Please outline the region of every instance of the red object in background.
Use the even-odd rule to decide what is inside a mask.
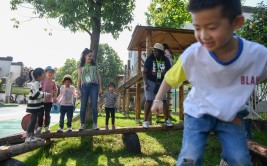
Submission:
[[[22,129],[25,131],[27,131],[27,129],[30,123],[31,119],[31,114],[27,114],[22,118],[21,125]],[[38,126],[36,122],[35,128],[35,130]]]

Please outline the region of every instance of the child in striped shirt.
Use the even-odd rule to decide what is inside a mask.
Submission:
[[[112,123],[112,130],[116,129],[115,128],[115,110],[117,107],[117,95],[114,91],[115,87],[115,84],[112,82],[111,81],[108,85],[108,92],[104,93],[102,97],[106,98],[105,99],[105,109],[106,115],[105,126],[106,124],[105,129],[108,130],[109,130],[108,124],[110,116],[111,113]]]

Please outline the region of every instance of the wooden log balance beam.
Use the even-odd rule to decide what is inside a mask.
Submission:
[[[177,124],[172,127],[156,126],[151,126],[148,128],[143,128],[142,126],[132,127],[128,128],[130,127],[117,128],[114,130],[107,130],[103,129],[97,130],[89,129],[81,131],[64,132],[60,133],[57,132],[43,133],[35,136],[37,136],[44,139],[55,138],[77,137],[88,136],[108,135],[117,134],[126,134],[140,132],[157,132],[162,131],[179,130],[183,130],[183,124]]]
[[[49,140],[43,140],[35,143],[25,143],[9,146],[0,146],[0,162],[11,158],[11,157],[31,151],[41,147],[46,146],[51,144],[51,141]],[[0,164],[1,166],[1,162]]]

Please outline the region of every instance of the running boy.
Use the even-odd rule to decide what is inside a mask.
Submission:
[[[46,92],[52,94],[52,95],[44,100],[44,108],[38,114],[38,127],[36,131],[37,133],[41,133],[44,119],[44,115],[45,117],[45,132],[50,132],[50,127],[49,129],[50,122],[51,116],[50,118],[50,113],[52,106],[53,102],[56,102],[56,99],[58,91],[55,81],[53,79],[55,74],[55,70],[50,66],[49,66],[45,68],[45,79],[41,81],[41,84],[43,92]]]
[[[111,113],[112,125],[112,130],[116,129],[115,128],[115,110],[117,107],[117,95],[114,91],[115,87],[115,84],[112,82],[111,81],[108,85],[108,92],[104,93],[103,96],[104,98],[105,96],[105,110],[106,114],[105,127],[106,130],[109,130],[108,124],[110,116]]]
[[[192,21],[195,28],[195,36],[198,42],[190,46],[181,56],[178,61],[167,73],[153,103],[152,111],[159,115],[162,109],[162,99],[164,95],[170,88],[178,85],[187,80],[191,83],[193,87],[184,102],[185,118],[182,148],[178,158],[177,165],[202,165],[202,158],[209,131],[214,130],[222,146],[222,151],[221,155],[222,159],[226,161],[228,165],[241,166],[248,166],[252,165],[247,143],[243,117],[249,112],[245,111],[247,101],[257,83],[266,79],[267,73],[267,48],[259,44],[248,41],[233,34],[234,31],[242,26],[244,22],[244,18],[242,15],[240,0],[190,0],[188,7],[192,17]]]

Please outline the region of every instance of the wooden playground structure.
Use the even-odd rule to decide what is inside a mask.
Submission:
[[[161,43],[167,43],[172,51],[175,53],[180,53],[193,43],[196,41],[192,30],[165,28],[160,28],[145,26],[136,26],[127,50],[133,51],[137,51],[137,71],[135,75],[131,75],[130,68],[131,68],[129,62],[125,67],[125,73],[124,77],[119,77],[121,80],[121,85],[115,90],[119,97],[119,106],[126,114],[129,112],[130,96],[134,96],[135,103],[134,107],[136,122],[140,123],[142,87],[143,85],[142,72],[143,64],[142,55],[145,51],[146,56],[151,54],[151,48],[156,42]],[[155,132],[159,131],[182,130],[183,128],[183,124],[178,124],[173,127],[152,126],[146,130],[142,127],[118,128],[117,129],[108,131],[101,129],[97,131],[93,130],[77,131],[60,133],[52,132],[48,134],[44,134],[36,135],[46,140],[33,144],[22,143],[25,138],[20,134],[0,139],[0,163],[11,158],[11,157],[51,144],[50,138],[55,138],[78,137],[88,136],[122,134],[126,140],[129,135],[132,136],[138,132]],[[261,160],[262,163],[267,163],[267,147],[263,146],[251,141],[247,141],[254,160]],[[185,83],[179,87],[179,116],[180,120],[184,120],[183,111],[184,87]],[[139,143],[139,147],[134,147],[137,152],[141,151],[138,137],[134,140]],[[99,105],[104,104],[100,100]],[[136,143],[132,144],[136,146]]]
[[[194,35],[194,31],[192,30],[182,29],[164,28],[144,26],[136,26],[134,31],[132,35],[132,38],[129,44],[128,49],[130,51],[137,51],[137,70],[136,74],[132,75],[130,71],[131,69],[131,65],[128,60],[128,64],[125,67],[125,71],[124,78],[121,85],[117,88],[116,93],[118,93],[119,99],[119,104],[118,108],[122,108],[122,111],[127,115],[129,111],[130,100],[130,96],[134,96],[135,103],[134,107],[136,119],[136,122],[139,123],[140,121],[141,107],[141,94],[143,89],[142,86],[143,86],[142,71],[144,63],[142,57],[145,53],[145,58],[150,55],[152,48],[155,43],[167,43],[173,53],[177,56],[183,52],[187,47],[196,42]],[[183,120],[183,96],[184,94],[183,89],[183,85],[179,87],[179,116],[180,120]]]

